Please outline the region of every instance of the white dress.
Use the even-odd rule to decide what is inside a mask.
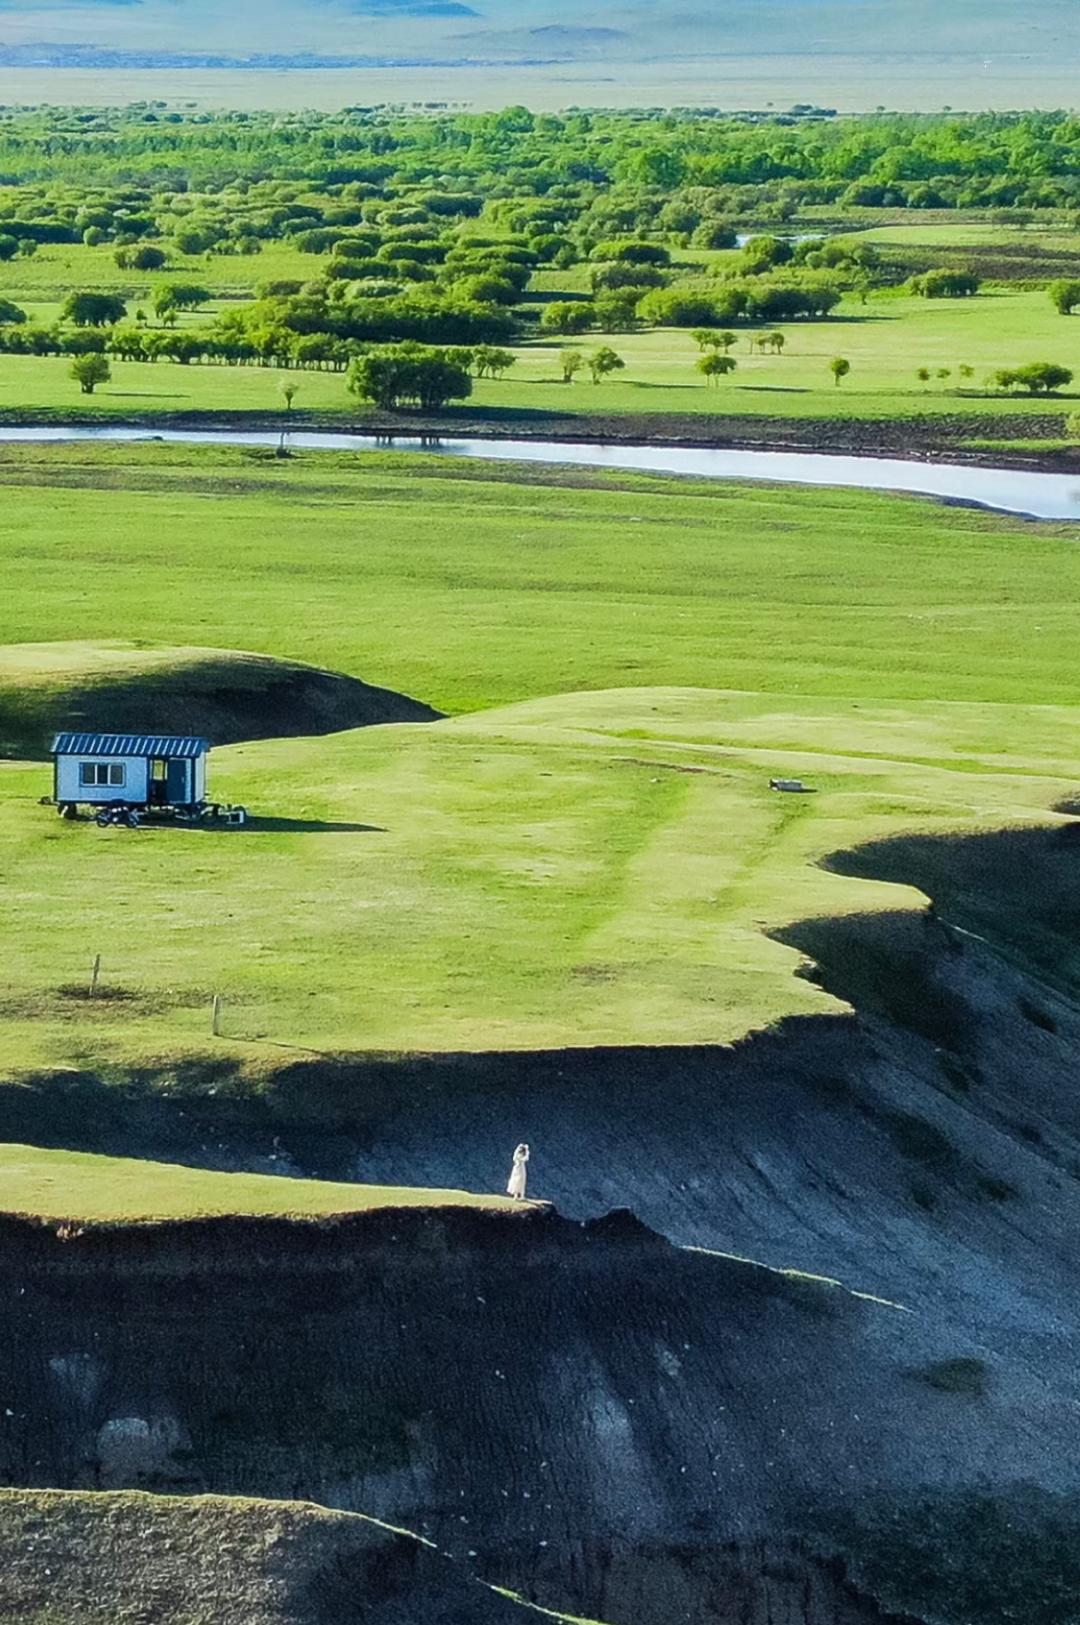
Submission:
[[[527,1173],[527,1165],[529,1158],[529,1150],[527,1146],[519,1146],[513,1156],[513,1167],[507,1187],[507,1193],[510,1197],[521,1200],[526,1199]]]

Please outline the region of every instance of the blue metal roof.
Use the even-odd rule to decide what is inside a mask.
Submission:
[[[200,737],[65,732],[58,734],[53,741],[52,754],[58,756],[106,757],[133,757],[163,759],[195,759],[208,754],[211,748],[208,740]]]

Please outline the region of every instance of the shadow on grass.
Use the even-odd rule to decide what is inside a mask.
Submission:
[[[358,822],[311,820],[280,817],[250,817],[243,829],[249,833],[385,833],[387,828]]]
[[[219,835],[240,838],[246,835],[286,833],[307,834],[344,834],[387,833],[386,827],[359,822],[248,815],[245,824],[231,824],[224,820],[189,821],[169,818],[146,817],[134,833],[136,837],[148,833],[194,833],[206,836]]]
[[[355,822],[281,817],[249,816],[243,825],[230,825],[226,822],[209,820],[195,823],[169,820],[149,820],[140,826],[140,830],[197,832],[206,835],[217,833],[240,837],[255,834],[288,833],[335,834],[386,833],[386,827]]]

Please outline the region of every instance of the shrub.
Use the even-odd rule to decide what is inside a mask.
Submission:
[[[1046,362],[1038,362],[1011,369],[1000,369],[992,375],[991,381],[994,386],[1001,389],[1024,388],[1031,394],[1051,393],[1071,383],[1074,375],[1071,370],[1063,366]]]
[[[981,281],[976,274],[970,271],[943,268],[929,271],[911,278],[908,283],[909,291],[925,298],[953,298],[973,296],[978,290]]]
[[[142,271],[155,271],[163,269],[167,262],[167,256],[163,249],[145,244],[135,247],[125,246],[117,249],[115,256],[116,264],[122,269],[130,269]]]
[[[1048,295],[1055,309],[1062,315],[1071,315],[1074,309],[1080,306],[1080,281],[1064,280],[1053,281],[1048,288]]]
[[[727,221],[719,219],[709,219],[701,223],[693,233],[693,242],[695,246],[716,250],[733,249],[737,244],[737,235],[732,225]]]
[[[659,268],[627,262],[611,262],[594,267],[590,275],[591,285],[594,291],[634,288],[642,292],[651,288],[659,288],[666,285],[668,278]]]
[[[594,324],[594,313],[592,307],[584,301],[561,301],[546,306],[541,317],[541,327],[550,332],[566,335],[582,333]]]
[[[593,259],[644,266],[665,267],[670,265],[671,258],[669,250],[660,244],[637,241],[612,240],[599,243],[590,255]]]
[[[638,304],[638,313],[642,319],[655,325],[692,328],[707,328],[718,319],[718,301],[710,295],[683,288],[676,287],[667,289],[657,289],[645,295]]]

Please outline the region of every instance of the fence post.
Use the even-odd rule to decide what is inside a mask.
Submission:
[[[93,1000],[97,995],[101,967],[102,957],[100,953],[95,956],[89,988],[89,997]]]
[[[212,1032],[215,1037],[221,1036],[221,1018],[223,1006],[223,999],[219,994],[215,994],[213,999],[212,1018]]]

